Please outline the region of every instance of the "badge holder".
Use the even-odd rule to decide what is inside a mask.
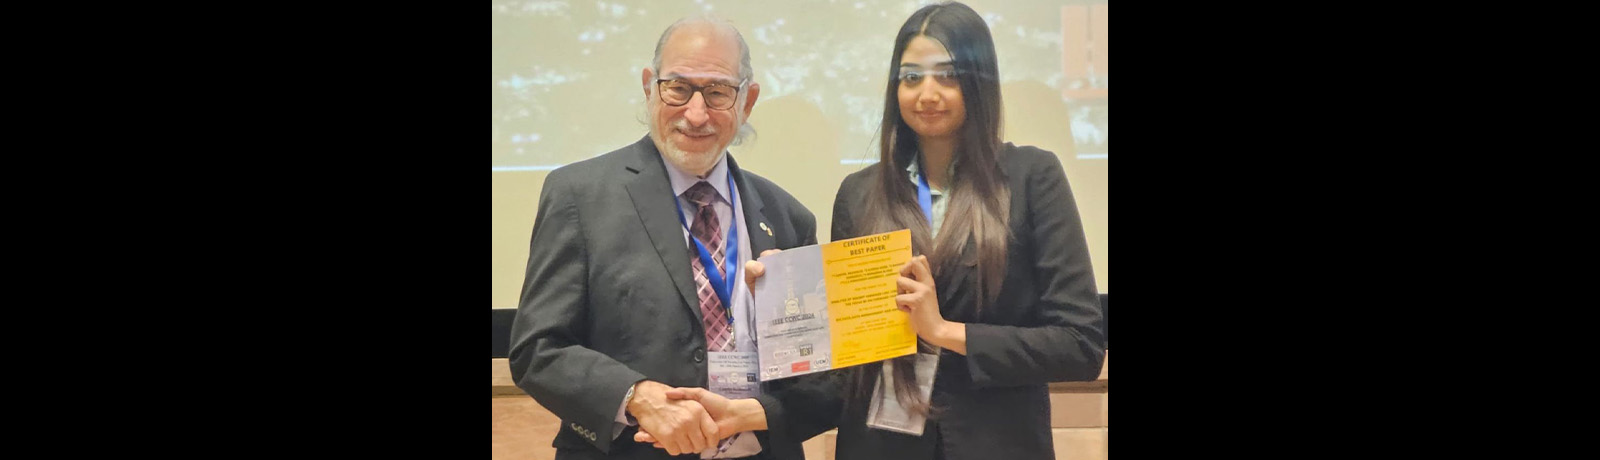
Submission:
[[[894,361],[885,360],[873,392],[866,422],[868,427],[918,436],[922,436],[926,420],[925,416],[912,412],[901,405],[898,399],[893,396],[893,391],[884,391],[894,387]],[[940,356],[936,354],[916,353],[915,373],[917,380],[917,386],[923,401],[931,401],[931,391]]]

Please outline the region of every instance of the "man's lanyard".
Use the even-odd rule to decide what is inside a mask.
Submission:
[[[738,257],[737,191],[730,170],[728,176],[728,185],[730,196],[730,216],[733,220],[729,226],[728,236],[725,240],[725,252],[724,275],[719,274],[715,269],[716,265],[710,253],[704,245],[694,236],[675,196],[673,207],[678,213],[686,231],[690,233],[689,239],[695,248],[710,284],[724,307],[728,322],[731,326],[734,320],[731,311],[731,294]]]

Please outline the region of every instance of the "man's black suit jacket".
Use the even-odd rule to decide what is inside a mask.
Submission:
[[[664,450],[632,441],[636,426],[614,432],[615,417],[627,388],[644,379],[685,387],[707,387],[706,343],[690,263],[693,251],[686,243],[663,159],[648,135],[628,147],[551,171],[544,182],[533,229],[525,281],[512,332],[508,356],[514,382],[562,421],[554,442],[559,458],[669,459]],[[814,215],[788,193],[766,179],[738,168],[730,153],[728,160],[748,227],[740,235],[749,239],[752,257],[766,250],[816,244]],[[756,432],[768,459],[802,460],[802,441],[833,427],[833,420],[817,420],[807,414],[807,401],[826,389],[806,387],[798,378],[763,385],[764,394],[758,398],[766,411],[769,430]]]

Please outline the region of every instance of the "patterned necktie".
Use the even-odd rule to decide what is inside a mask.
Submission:
[[[717,195],[716,191],[711,184],[703,181],[697,183],[685,192],[682,196],[698,207],[689,233],[710,251],[718,273],[725,277],[731,275],[724,272],[724,250],[718,217],[712,205]],[[692,257],[691,263],[699,299],[708,350],[721,352],[734,350],[726,311],[711,284],[705,268],[698,257]]]

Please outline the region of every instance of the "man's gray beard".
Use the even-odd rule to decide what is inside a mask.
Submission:
[[[647,110],[647,119],[650,129],[650,137],[662,153],[667,156],[668,163],[686,173],[693,175],[702,174],[709,171],[721,158],[722,154],[726,151],[728,144],[721,145],[710,154],[696,154],[695,158],[691,160],[691,153],[678,148],[664,137],[657,129],[653,112]],[[681,128],[687,127],[669,126],[668,129]],[[686,123],[681,118],[678,123]],[[696,161],[703,161],[703,163],[690,163]]]

